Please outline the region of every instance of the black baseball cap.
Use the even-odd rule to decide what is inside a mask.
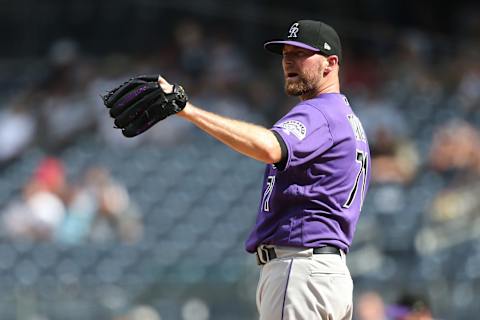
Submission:
[[[341,59],[341,46],[340,39],[336,31],[330,26],[324,22],[311,20],[299,20],[299,21],[292,23],[284,39],[280,39],[269,41],[264,44],[265,49],[276,54],[282,54],[283,46],[286,44],[303,48],[321,53],[326,56],[337,55],[340,62]]]

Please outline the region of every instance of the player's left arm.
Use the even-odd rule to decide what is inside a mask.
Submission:
[[[210,135],[238,152],[257,160],[266,163],[279,163],[282,159],[282,149],[279,141],[275,134],[270,130],[260,126],[222,116],[199,108],[188,102],[183,110],[176,114],[191,122]],[[164,79],[160,77],[159,84],[165,92],[171,92],[173,87]]]

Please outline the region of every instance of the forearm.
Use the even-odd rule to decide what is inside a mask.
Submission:
[[[177,114],[179,116],[191,122],[207,133],[230,147],[238,152],[257,160],[267,163],[275,163],[281,160],[281,149],[277,139],[271,131],[260,126],[241,121],[228,118],[206,111],[196,107],[189,102],[184,110]]]

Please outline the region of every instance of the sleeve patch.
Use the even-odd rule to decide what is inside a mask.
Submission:
[[[280,124],[280,126],[287,135],[292,134],[300,140],[304,139],[306,135],[306,129],[305,125],[301,122],[296,120],[289,120]]]

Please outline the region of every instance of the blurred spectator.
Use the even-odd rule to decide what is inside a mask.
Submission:
[[[434,131],[432,146],[430,150],[429,160],[433,169],[441,173],[465,171],[473,173],[477,170],[480,157],[480,134],[479,130],[463,120],[459,119],[453,119],[439,127]]]
[[[94,167],[87,170],[85,177],[85,183],[87,190],[93,194],[93,199],[96,203],[97,212],[92,224],[90,234],[91,241],[98,242],[117,240],[125,242],[136,242],[142,237],[142,227],[139,215],[138,210],[131,200],[125,187],[111,177],[108,171],[101,167]]]
[[[432,314],[428,303],[425,298],[417,295],[403,295],[396,304],[389,306],[387,312],[392,320],[433,320]]]
[[[458,80],[458,85],[454,94],[455,102],[459,112],[460,111],[469,117],[479,113],[478,112],[480,105],[480,64],[479,60],[480,56],[479,54],[480,44],[478,43],[468,43],[463,45],[461,52],[461,56],[455,67],[462,71],[457,73],[460,77]]]
[[[145,305],[138,305],[129,310],[127,314],[119,317],[116,317],[115,320],[161,320],[162,318],[158,312],[152,307]]]
[[[408,137],[410,133],[410,128],[400,110],[393,105],[393,101],[390,101],[374,90],[367,92],[364,98],[360,99],[357,113],[362,122],[369,140],[372,154],[372,181],[376,183],[390,183],[407,184],[413,180],[418,169],[419,163],[419,157],[418,152],[414,144]]]
[[[219,34],[212,42],[208,52],[209,52],[210,65],[202,80],[205,86],[203,91],[198,93],[197,99],[198,103],[210,111],[227,116],[246,120],[251,118],[254,114],[250,108],[255,106],[249,106],[245,98],[244,86],[248,78],[250,71],[249,65],[245,57],[237,44],[223,34]]]
[[[354,309],[356,317],[354,318],[357,320],[386,320],[385,307],[384,302],[382,298],[377,292],[373,291],[368,291],[360,294],[356,301],[356,306]]]
[[[38,89],[40,94],[38,100],[34,102],[38,111],[40,129],[43,134],[38,136],[42,145],[48,148],[55,147],[67,143],[78,134],[92,128],[95,123],[92,110],[96,105],[92,103],[87,94],[86,87],[91,76],[89,71],[90,67],[88,63],[84,60],[79,51],[78,46],[73,40],[62,39],[53,43],[49,53],[50,72],[45,78],[43,82]]]
[[[206,320],[210,319],[210,310],[206,302],[199,298],[191,298],[185,302],[185,303],[182,307],[182,320]]]
[[[218,33],[209,50],[210,58],[210,63],[208,71],[208,78],[213,84],[215,89],[231,90],[232,87],[241,85],[243,81],[247,80],[250,72],[250,67],[243,52],[233,40],[225,34],[221,33]]]
[[[429,158],[431,167],[443,176],[446,181],[445,185],[436,195],[433,200],[431,210],[432,217],[434,221],[446,221],[461,217],[472,217],[478,215],[480,208],[480,198],[476,195],[480,194],[480,183],[478,178],[480,174],[480,132],[474,127],[466,122],[455,119],[440,127],[435,131]]]
[[[370,143],[374,145],[378,142],[375,140],[379,137],[378,132],[388,130],[393,137],[403,138],[407,136],[411,133],[410,123],[406,121],[406,116],[396,104],[395,106],[395,101],[393,101],[379,91],[381,89],[375,89],[377,90],[368,91],[354,99],[355,103],[354,104],[355,111],[361,120]]]
[[[63,165],[58,159],[52,158],[46,158],[38,166],[32,178],[23,188],[23,197],[20,201],[16,201],[7,208],[4,216],[6,229],[7,233],[12,237],[18,239],[40,240],[44,241],[52,239],[58,227],[61,223],[65,215],[66,209],[64,202],[64,197],[66,196],[67,188]]]
[[[79,244],[87,241],[91,231],[92,225],[99,208],[98,207],[95,190],[92,190],[94,186],[90,186],[87,181],[83,181],[80,185],[74,187],[73,190],[71,200],[67,209],[65,217],[62,223],[59,227],[56,233],[56,240],[62,243],[71,244]]]
[[[282,112],[281,108],[278,108],[279,101],[281,100],[276,93],[276,89],[266,76],[262,77],[260,76],[248,81],[247,88],[248,103],[250,107],[254,109],[254,111],[260,113],[265,116],[268,121],[267,125],[271,125],[273,123],[279,118],[285,116]]]
[[[416,175],[419,164],[419,154],[411,141],[397,137],[390,131],[385,128],[379,128],[374,138],[375,142],[372,146],[372,180],[377,183],[394,183],[405,184],[411,182]]]
[[[436,222],[445,222],[450,221],[459,223],[456,219],[463,218],[469,219],[477,216],[480,211],[480,200],[478,196],[480,193],[480,183],[474,183],[470,182],[463,185],[444,189],[437,193],[433,201],[431,209],[432,220]]]
[[[0,165],[16,157],[17,156],[30,145],[33,140],[36,127],[35,120],[29,109],[29,104],[33,102],[28,99],[29,94],[25,92],[25,95],[14,101],[0,110]]]
[[[32,177],[23,188],[23,197],[19,200],[14,200],[7,208],[4,213],[5,228],[8,235],[15,239],[22,239],[46,241],[57,241],[69,244],[79,244],[87,241],[100,242],[119,240],[128,243],[138,241],[142,234],[142,227],[138,210],[131,200],[125,187],[115,181],[103,167],[91,167],[86,171],[83,183],[74,187],[67,184],[63,164],[59,159],[49,157],[43,160],[37,168]]]
[[[185,72],[187,76],[191,77],[193,82],[199,81],[203,75],[209,62],[207,47],[208,43],[203,34],[203,31],[200,25],[196,22],[192,20],[184,21],[179,23],[174,32],[175,40],[178,47],[179,65]]]

